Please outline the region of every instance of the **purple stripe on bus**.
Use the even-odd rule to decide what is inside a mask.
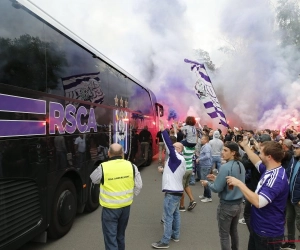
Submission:
[[[36,99],[24,98],[21,97],[8,95],[0,94],[0,111],[17,112],[31,113],[40,114],[46,114],[46,101]]]
[[[17,136],[39,135],[45,135],[46,133],[46,121],[26,121],[12,120],[8,121],[4,120],[0,120],[0,137]]]

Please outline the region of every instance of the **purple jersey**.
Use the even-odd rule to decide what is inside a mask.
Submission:
[[[261,208],[257,208],[252,205],[251,212],[251,226],[254,232],[260,236],[271,237],[281,236],[284,235],[285,213],[284,213],[286,205],[289,189],[287,177],[285,171],[285,169],[281,166],[271,170],[267,170],[265,165],[263,163],[259,162],[256,166],[258,170],[261,174],[261,177],[256,189],[255,193],[265,198],[269,203],[265,206]]]

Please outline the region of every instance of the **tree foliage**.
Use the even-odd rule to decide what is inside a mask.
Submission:
[[[277,16],[276,16],[279,27],[282,32],[282,45],[284,46],[295,45],[300,51],[300,8],[298,0],[279,0],[276,9]]]
[[[14,39],[4,38],[0,38],[0,82],[5,84],[14,85],[35,90],[44,91],[48,89],[54,89],[56,88],[60,78],[60,73],[63,67],[67,65],[67,61],[64,55],[61,51],[57,50],[54,44],[42,41],[37,37],[33,37],[27,34]]]
[[[216,70],[215,65],[211,60],[209,53],[207,51],[200,49],[196,49],[195,52],[197,60],[202,61],[200,62],[205,62],[205,64],[208,68],[209,70],[214,71]]]

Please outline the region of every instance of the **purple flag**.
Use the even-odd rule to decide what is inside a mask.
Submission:
[[[197,96],[202,102],[203,103],[207,113],[212,119],[217,119],[219,120],[219,124],[221,124],[226,127],[230,127],[227,123],[226,118],[220,104],[218,100],[210,79],[205,68],[205,65],[197,62],[186,59],[184,59],[184,62],[191,64],[191,71],[195,71],[197,78],[197,80],[195,84],[195,92]]]

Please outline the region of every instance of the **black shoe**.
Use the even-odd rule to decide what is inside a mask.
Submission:
[[[186,210],[184,206],[182,207],[181,208],[180,206],[179,211],[183,212],[187,211]]]
[[[287,242],[288,243],[285,243],[282,245],[280,249],[283,250],[295,250],[296,248],[295,244],[291,244]]]
[[[194,209],[194,207],[198,204],[194,201],[190,202],[190,203],[187,210],[190,211],[193,209]]]
[[[179,239],[174,237],[171,237],[171,239],[175,242],[179,242]]]
[[[169,245],[165,243],[163,243],[159,241],[155,243],[152,243],[152,247],[158,249],[164,249],[169,248]]]
[[[201,180],[199,179],[195,179],[195,182],[199,182]]]

